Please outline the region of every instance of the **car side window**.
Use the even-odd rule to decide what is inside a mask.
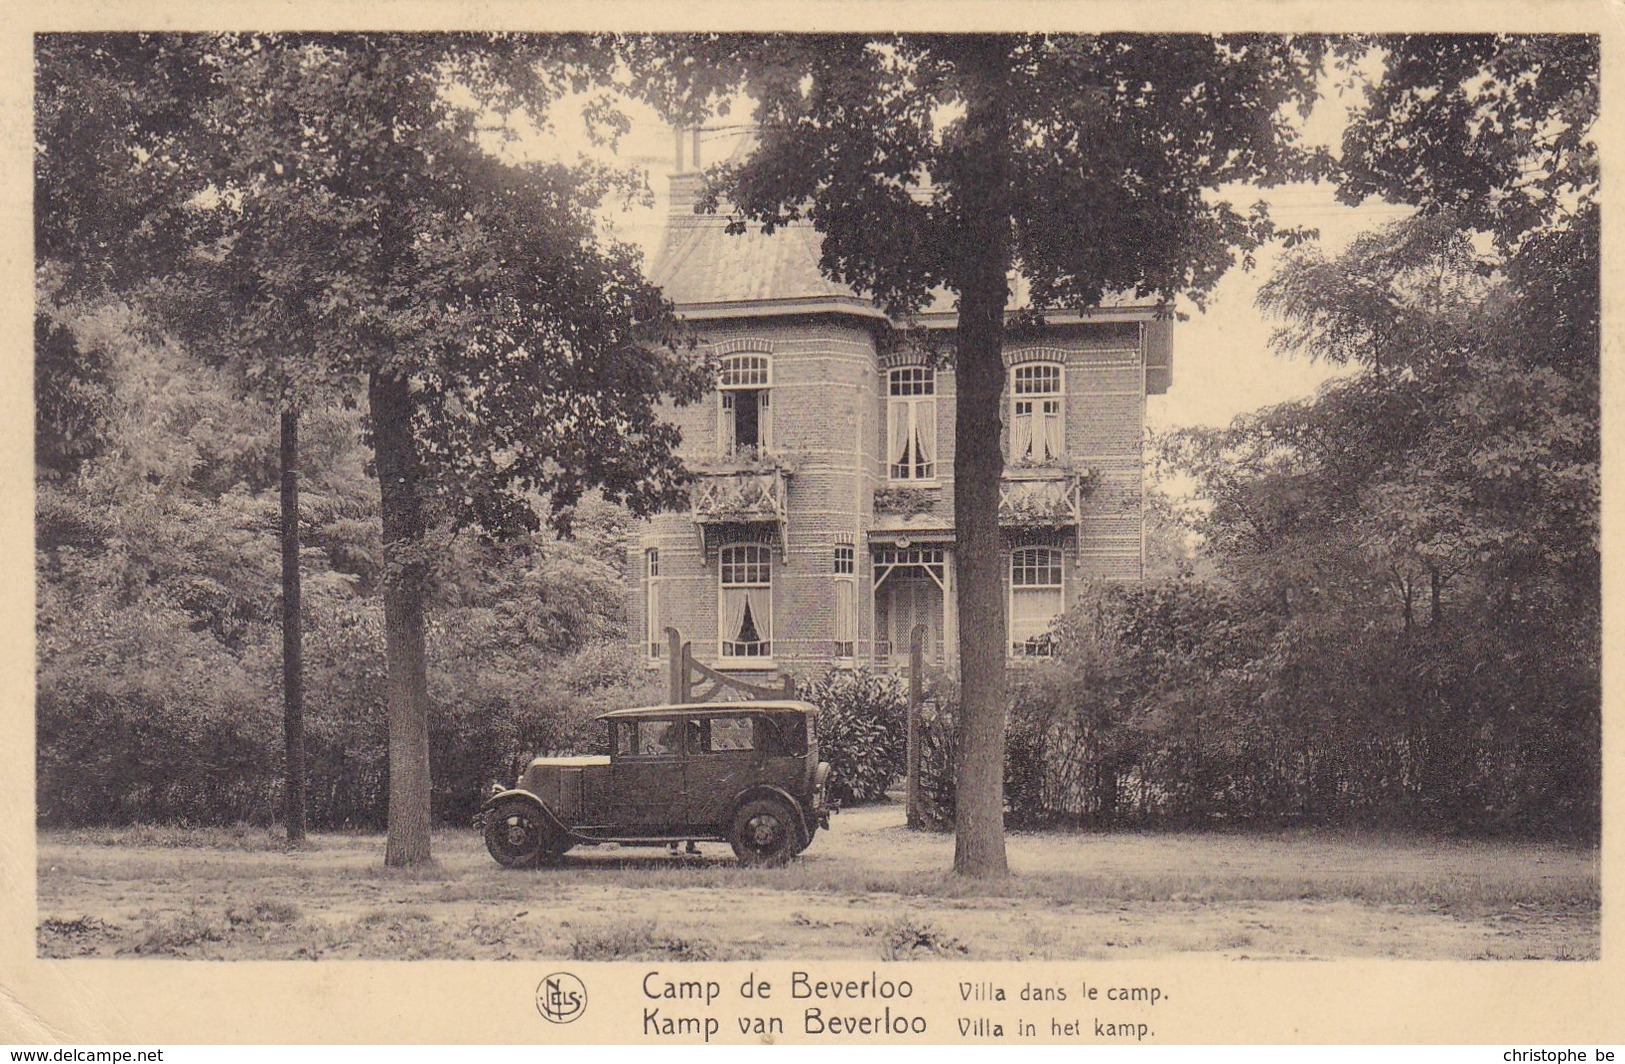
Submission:
[[[746,752],[758,749],[753,723],[756,718],[732,716],[709,719],[707,744],[702,748],[710,752]]]
[[[677,755],[681,749],[681,721],[622,721],[616,729],[616,755],[622,757],[664,757]]]
[[[807,735],[805,718],[788,714],[780,714],[769,717],[758,718],[757,737],[757,748],[771,756],[794,757],[804,756],[807,749]]]

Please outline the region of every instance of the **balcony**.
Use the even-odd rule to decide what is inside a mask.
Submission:
[[[1081,496],[1079,476],[1069,471],[1052,469],[1006,469],[1000,485],[998,519],[1000,526],[1012,528],[1058,528],[1077,527],[1081,522]]]
[[[746,525],[771,526],[777,533],[781,552],[785,544],[786,502],[788,473],[784,469],[699,472],[691,490],[692,516],[700,530],[703,549],[708,548],[707,533],[719,531],[727,526]]]
[[[786,518],[785,495],[785,474],[777,469],[768,471],[707,472],[698,474],[692,492],[693,517],[698,522],[712,524],[778,522]]]

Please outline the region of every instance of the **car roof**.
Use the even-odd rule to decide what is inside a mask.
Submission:
[[[656,718],[698,714],[708,716],[739,716],[765,712],[794,713],[816,716],[819,708],[805,701],[781,700],[767,701],[693,703],[676,703],[614,710],[599,715],[594,719],[605,720]]]

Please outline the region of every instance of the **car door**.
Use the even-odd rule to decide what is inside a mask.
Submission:
[[[738,796],[750,785],[759,780],[762,758],[759,748],[755,716],[734,714],[708,716],[698,715],[690,718],[688,729],[692,751],[687,763],[688,819],[694,827],[715,829],[725,833],[731,825],[727,821]]]
[[[612,832],[639,835],[661,834],[664,830],[678,827],[684,818],[685,793],[682,721],[675,719],[638,719],[617,722],[616,746],[611,763],[611,792]]]

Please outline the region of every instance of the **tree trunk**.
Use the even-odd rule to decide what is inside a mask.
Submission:
[[[282,410],[280,427],[282,608],[284,712],[285,738],[285,774],[284,815],[289,845],[303,844],[306,834],[305,788],[302,688],[302,653],[298,443],[298,413],[291,407]]]
[[[425,528],[420,495],[421,470],[412,433],[412,401],[408,379],[376,370],[369,381],[369,401],[382,512],[389,767],[386,866],[413,866],[430,860],[430,784],[424,603],[429,568],[424,541]]]
[[[961,702],[957,723],[955,873],[976,877],[1001,877],[1008,872],[1003,829],[1007,625],[1004,606],[1004,565],[997,519],[999,488],[1003,465],[1000,433],[1005,371],[1001,352],[1011,250],[1009,129],[999,81],[1004,75],[1004,54],[997,40],[967,41],[964,66],[973,81],[965,119],[970,161],[954,187],[965,219],[955,360],[956,408],[954,476]]]
[[[1442,605],[1441,597],[1443,582],[1438,568],[1430,568],[1429,572],[1430,588],[1430,604],[1429,627],[1434,629],[1440,625]]]

